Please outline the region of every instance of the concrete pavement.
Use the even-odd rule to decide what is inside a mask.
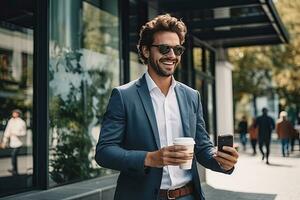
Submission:
[[[18,158],[18,170],[19,174],[25,175],[26,174],[32,174],[33,164],[33,160],[32,155],[19,155]],[[8,172],[8,169],[12,169],[11,158],[12,157],[7,157],[3,158],[0,158],[0,164],[1,162],[0,169],[0,177],[2,177],[11,176],[12,174]]]
[[[266,165],[264,161],[261,160],[261,156],[258,149],[258,153],[256,156],[252,156],[249,143],[246,151],[240,151],[240,157],[233,174],[229,176],[207,170],[207,183],[203,185],[207,200],[300,200],[300,152],[298,142],[295,147],[295,151],[288,157],[281,157],[281,147],[278,141],[274,141],[271,145],[270,165]]]

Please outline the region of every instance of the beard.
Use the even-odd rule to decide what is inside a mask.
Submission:
[[[160,60],[155,62],[151,57],[150,57],[148,61],[151,68],[155,71],[157,75],[164,77],[168,77],[173,75],[178,64],[178,60],[177,58],[173,59],[164,58],[158,59]],[[164,62],[165,61],[170,61],[174,62],[174,68],[172,70],[168,70],[163,68],[160,63]]]

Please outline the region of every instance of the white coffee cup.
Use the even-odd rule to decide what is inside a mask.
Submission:
[[[191,137],[178,137],[173,140],[173,144],[176,145],[182,145],[186,147],[188,149],[184,152],[190,153],[193,153],[194,152],[194,148],[195,142],[193,138]],[[192,163],[192,158],[191,160],[187,160],[187,162],[180,165],[180,168],[186,170],[191,169]]]

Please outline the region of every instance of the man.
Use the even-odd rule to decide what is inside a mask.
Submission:
[[[22,144],[21,139],[20,141],[19,136],[23,136],[26,135],[26,124],[24,120],[20,118],[21,112],[19,109],[16,109],[12,111],[12,117],[8,122],[5,130],[3,139],[2,144],[2,146],[8,146],[6,145],[9,141],[9,147],[12,148],[11,158],[12,164],[12,169],[7,170],[14,175],[18,175],[18,171],[17,158],[18,153]]]
[[[266,156],[266,164],[270,164],[269,163],[270,145],[271,137],[272,130],[275,128],[275,124],[273,119],[272,118],[268,116],[268,112],[267,108],[263,108],[262,111],[263,114],[256,119],[256,122],[255,127],[259,128],[258,129],[258,136],[259,148],[261,152],[263,161]],[[266,146],[266,154],[263,150],[263,146]]]
[[[104,118],[101,131],[96,149],[95,159],[99,165],[120,171],[114,199],[146,200],[163,199],[170,199],[174,198],[182,200],[195,199],[204,199],[196,166],[196,160],[204,166],[215,171],[231,174],[238,157],[237,151],[231,147],[223,147],[229,153],[215,152],[206,130],[202,115],[202,107],[199,93],[181,83],[175,81],[173,75],[176,67],[179,63],[184,49],[183,44],[187,30],[183,22],[167,14],[159,16],[145,24],[140,31],[140,37],[138,48],[141,59],[147,66],[148,70],[140,79],[114,89],[111,96]],[[193,159],[192,170],[182,170],[178,166],[193,157],[185,152],[185,146],[173,145],[173,139],[180,136],[193,137],[196,143],[194,150],[195,158]]]
[[[287,120],[287,112],[285,111],[281,111],[279,117],[280,115],[280,117],[276,124],[276,129],[275,129],[278,135],[278,137],[281,141],[282,149],[282,157],[289,156],[289,139],[294,135],[295,129],[294,129],[292,124]]]
[[[243,146],[243,150],[246,151],[247,139],[248,125],[246,116],[243,116],[241,121],[239,122],[238,126],[238,130],[240,134],[240,140]]]

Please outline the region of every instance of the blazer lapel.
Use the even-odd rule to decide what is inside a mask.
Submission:
[[[136,86],[137,84],[137,90],[142,102],[144,108],[150,123],[155,139],[158,149],[162,148],[161,147],[158,130],[155,114],[151,98],[148,87],[146,82],[145,75],[144,75],[137,81]]]
[[[185,138],[186,137],[191,137],[189,123],[189,114],[188,109],[187,98],[186,93],[183,87],[177,81],[177,85],[175,86],[175,90],[179,107],[183,128]]]

